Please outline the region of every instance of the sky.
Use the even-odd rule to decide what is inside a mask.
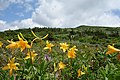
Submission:
[[[0,0],[0,31],[20,29],[22,28],[26,28],[43,27],[50,27],[55,28],[53,27],[60,28],[67,28],[76,27],[82,25],[104,26],[113,27],[120,27],[120,0]]]

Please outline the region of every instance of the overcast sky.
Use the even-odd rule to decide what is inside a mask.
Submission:
[[[80,25],[94,25],[105,26],[109,26],[120,27],[120,0],[0,0],[0,31],[2,31],[10,29],[16,29],[23,28],[44,27],[42,26],[51,27],[62,27],[60,28],[69,27],[76,27]]]

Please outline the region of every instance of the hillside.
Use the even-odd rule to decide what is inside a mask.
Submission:
[[[27,39],[29,42],[34,38],[31,32],[31,30],[35,32],[37,35],[42,37],[43,36],[47,34],[49,34],[49,35],[47,39],[51,41],[59,41],[63,40],[67,41],[65,40],[69,41],[67,40],[72,41],[76,41],[82,43],[98,44],[105,44],[103,45],[112,44],[116,44],[118,47],[120,43],[119,42],[120,32],[120,28],[105,27],[89,26],[78,26],[80,27],[72,28],[38,28],[36,27],[32,29],[24,29],[14,30],[10,30],[2,32],[0,32],[0,40],[8,40],[13,39],[14,41],[18,40],[17,35],[18,34],[21,32],[24,36],[26,40]]]

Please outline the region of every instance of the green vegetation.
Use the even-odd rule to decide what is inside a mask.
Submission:
[[[63,28],[65,29],[57,28],[38,28],[36,27],[32,29],[38,36],[45,36],[43,35],[49,34],[49,37],[47,39],[51,41],[62,41],[60,40],[64,41],[63,40],[77,41],[83,43],[98,44],[104,44],[106,46],[107,43],[114,44],[119,43],[120,29],[120,28],[113,28],[103,27],[85,26],[79,26],[81,27],[73,28]],[[9,30],[4,32],[0,32],[0,40],[7,40],[14,39],[16,42],[17,38],[17,34],[19,34],[21,32],[27,40],[32,40],[34,38],[31,32],[31,29],[20,29],[18,30]]]
[[[3,44],[1,48],[0,49],[0,76],[0,80],[28,80],[119,80],[120,78],[120,60],[119,62],[120,56],[119,51],[117,51],[112,54],[106,54],[107,50],[107,45],[114,45],[114,47],[120,49],[120,38],[119,40],[120,34],[120,28],[114,28],[91,26],[80,26],[76,28],[38,28],[36,27],[32,29],[27,29],[11,30],[0,32],[0,40]],[[13,51],[5,47],[10,44],[7,40],[9,40],[13,39],[14,42],[16,42],[20,39],[18,39],[18,34],[22,33],[22,34],[26,40],[27,39],[29,46],[35,37],[31,32],[31,30],[40,38],[36,39],[33,44],[31,49],[25,49],[22,51],[18,48],[17,48]],[[75,51],[75,58],[68,58],[68,52],[64,52],[60,49],[60,43],[64,43],[65,42],[70,45],[68,51],[75,45],[78,50],[78,51],[73,50],[74,53]],[[19,70],[13,70],[12,74],[10,77],[9,72],[11,70],[3,70],[2,68],[8,64],[9,60],[9,57],[11,60],[14,56],[15,58],[15,63],[19,63],[21,65],[18,65]],[[34,62],[32,62],[32,58],[25,60],[26,55],[28,51],[32,51],[34,50],[36,54]],[[51,52],[48,50],[44,49],[46,46],[46,40],[47,40],[52,44],[54,45]],[[59,69],[59,63],[62,62],[65,64],[64,68]],[[41,40],[40,37],[41,38],[45,36],[47,34],[49,34],[45,39]],[[79,69],[82,74],[79,77],[78,74]]]

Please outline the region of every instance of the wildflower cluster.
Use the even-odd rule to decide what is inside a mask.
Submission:
[[[21,49],[21,53],[25,48],[31,48],[31,47],[26,40],[23,40],[18,34],[18,37],[19,41],[13,42],[15,41],[10,40],[12,41],[6,40],[10,43],[7,47],[6,45],[6,48],[9,48],[13,50],[19,48]]]
[[[0,49],[1,49],[5,46],[7,51],[9,55],[5,54],[4,57],[6,60],[10,60],[2,66],[2,70],[3,72],[9,69],[9,77],[11,78],[11,77],[15,79],[22,79],[41,80],[47,80],[51,79],[64,80],[77,80],[81,79],[83,80],[92,78],[92,80],[96,79],[96,76],[91,73],[95,72],[95,68],[96,70],[97,73],[100,73],[101,70],[104,75],[104,79],[106,79],[107,75],[106,76],[103,67],[104,66],[108,68],[107,65],[102,64],[101,59],[103,59],[104,62],[103,63],[109,64],[111,63],[107,62],[107,56],[110,57],[107,55],[112,55],[112,53],[120,52],[120,50],[120,49],[115,48],[114,46],[108,45],[108,51],[103,54],[99,51],[96,51],[96,52],[93,56],[90,51],[83,51],[83,52],[79,50],[78,46],[72,44],[71,46],[70,42],[58,42],[46,40],[46,39],[49,35],[48,34],[43,37],[42,38],[37,36],[33,31],[31,31],[34,37],[28,44],[28,42],[21,33],[17,35],[18,39],[18,41],[14,41],[13,39],[6,41],[10,44],[7,45],[3,44],[0,40]],[[43,42],[42,46],[41,46],[36,42],[38,41]],[[119,53],[117,57],[120,61],[120,53]],[[86,46],[85,44],[84,48],[88,48],[90,46]],[[99,50],[98,48],[95,50]],[[102,67],[98,67],[101,66],[102,65]],[[97,68],[100,68],[98,70]],[[97,57],[99,56],[100,58]],[[8,75],[4,75],[7,76],[8,76]],[[102,55],[102,57],[100,56]],[[104,58],[103,56],[104,54]],[[103,79],[102,77],[101,79]],[[37,48],[34,48],[35,47]],[[97,67],[96,66],[97,64]],[[88,78],[89,77],[91,78]]]
[[[33,64],[34,61],[35,56],[39,55],[37,54],[36,54],[34,50],[32,51],[29,50],[33,47],[32,46],[33,42],[37,39],[41,39],[41,40],[47,37],[48,36],[46,36],[42,38],[37,37],[38,38],[33,39],[31,42],[31,45],[29,45],[27,40],[25,39],[21,33],[19,34],[18,35],[18,41],[15,41],[15,43],[12,39],[11,41],[7,40],[10,44],[5,47],[8,48],[12,50],[12,55],[14,52],[14,50],[20,48],[21,53],[22,52],[27,48],[29,49],[27,53],[26,52],[26,57],[23,59],[29,59],[29,57],[32,61]],[[8,65],[2,68],[4,70],[10,69],[10,77],[12,75],[13,69],[15,70],[19,70],[17,66],[17,65],[21,66],[20,65],[19,63],[14,63],[15,59],[15,57],[11,56],[14,57],[10,60],[9,58],[9,63],[7,64]],[[1,41],[0,43],[0,47],[2,47],[3,43]],[[32,32],[35,37],[37,36],[33,33],[33,30]]]

